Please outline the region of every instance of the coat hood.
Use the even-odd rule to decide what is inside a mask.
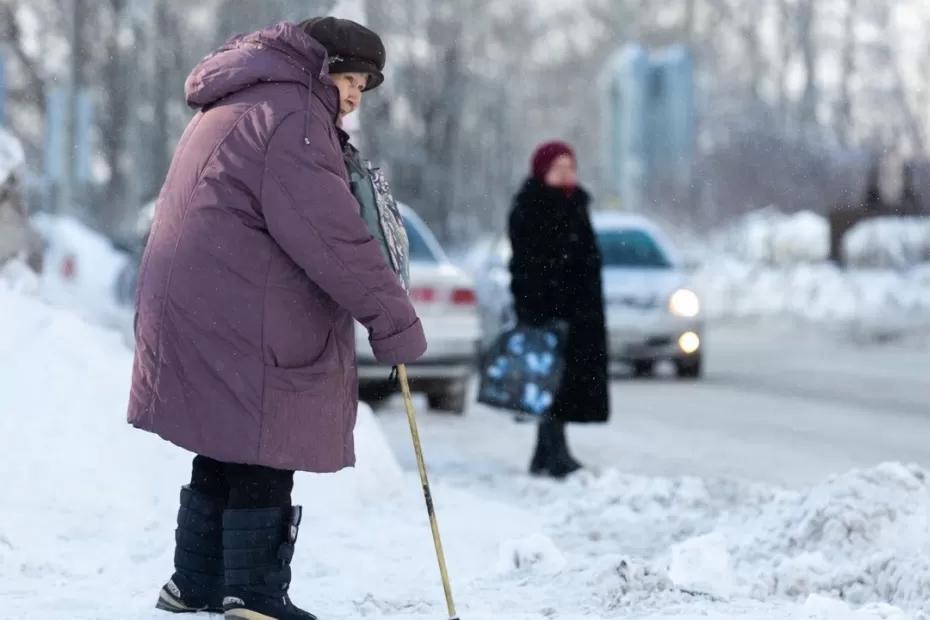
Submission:
[[[195,109],[210,105],[228,96],[263,82],[291,82],[304,85],[317,94],[334,115],[338,112],[338,91],[328,78],[327,53],[323,46],[292,23],[282,22],[271,27],[248,34],[234,36],[215,52],[207,56],[192,70],[185,83],[185,92],[188,105]],[[314,81],[318,83],[319,88],[314,88]]]

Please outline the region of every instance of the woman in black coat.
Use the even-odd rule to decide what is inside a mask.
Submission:
[[[563,477],[582,467],[568,451],[564,427],[565,422],[606,422],[609,414],[606,333],[601,271],[602,261],[588,213],[590,197],[577,183],[576,159],[571,148],[562,142],[550,142],[539,147],[533,156],[532,173],[514,199],[509,229],[513,253],[511,264],[511,285],[517,318],[522,324],[539,325],[559,318],[570,325],[566,353],[566,370],[560,390],[551,409],[540,422],[538,439],[530,470],[532,474]]]

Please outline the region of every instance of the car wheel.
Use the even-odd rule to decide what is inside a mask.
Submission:
[[[637,360],[633,362],[633,373],[635,377],[650,377],[654,375],[654,361],[650,360]]]
[[[467,392],[465,383],[461,381],[453,381],[437,387],[435,391],[432,391],[427,394],[429,408],[436,411],[453,413],[461,415],[465,413]]]
[[[699,379],[702,375],[702,358],[699,356],[692,358],[680,359],[675,362],[676,366],[677,376],[682,379]]]

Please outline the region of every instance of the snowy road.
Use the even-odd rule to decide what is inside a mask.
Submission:
[[[825,334],[808,327],[745,323],[717,327],[708,334],[708,377],[697,383],[683,383],[668,376],[649,380],[615,379],[612,391],[613,418],[607,427],[572,427],[569,434],[578,457],[598,469],[611,468],[648,475],[733,476],[794,486],[820,481],[829,475],[890,460],[930,465],[930,349],[925,340],[883,344],[857,344],[839,334]],[[532,445],[532,427],[513,423],[506,417],[478,406],[461,420],[429,415],[423,420],[425,439],[440,467],[473,467],[475,460],[488,470],[524,470]],[[397,453],[404,459],[408,453],[405,421],[395,400],[381,416]]]

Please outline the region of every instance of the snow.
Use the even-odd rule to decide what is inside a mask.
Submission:
[[[930,614],[930,601],[927,596],[930,586],[930,489],[926,472],[918,467],[888,463],[865,471],[853,471],[830,479],[805,492],[776,495],[770,502],[727,518],[716,532],[728,542],[737,572],[747,583],[753,596],[767,597],[775,594],[789,596],[828,593],[859,605],[879,600]]]
[[[129,259],[125,254],[115,249],[105,236],[91,229],[74,217],[38,213],[31,220],[46,244],[45,255],[45,268],[41,277],[40,295],[46,301],[57,306],[76,310],[81,316],[93,321],[116,325],[125,323],[127,311],[116,303],[115,286],[117,275]],[[73,261],[73,276],[69,277],[64,274],[65,263]]]
[[[815,213],[804,211],[787,215],[773,206],[749,213],[714,235],[713,247],[717,250],[750,263],[779,266],[822,261],[829,257],[829,225],[825,218]]]
[[[735,318],[784,317],[850,328],[867,337],[887,337],[930,324],[930,223],[914,219],[876,220],[857,225],[846,238],[846,250],[853,259],[851,268],[842,268],[827,260],[829,252],[829,226],[823,217],[807,212],[786,215],[773,207],[750,213],[712,236],[704,249],[704,258],[693,276],[693,284],[700,294],[707,314],[712,319]]]
[[[0,266],[0,280],[7,289],[16,292],[33,295],[37,295],[40,289],[40,281],[36,273],[23,262],[18,259],[8,261]]]
[[[838,322],[906,324],[925,319],[930,308],[930,263],[902,271],[871,269],[842,269],[828,262],[794,265],[783,269],[745,262],[725,256],[718,256],[705,261],[694,275],[695,286],[701,294],[704,308],[712,318],[737,317],[789,316],[816,322]]]
[[[457,469],[442,468],[431,482],[453,586],[463,618],[497,620],[636,618],[645,620],[715,618],[868,620],[930,617],[930,494],[924,469],[892,463],[839,475],[807,488],[790,490],[754,482],[692,477],[653,477],[615,471],[584,472],[559,483],[473,464]],[[0,592],[7,618],[162,618],[152,607],[156,590],[171,571],[172,536],[178,489],[189,474],[190,455],[124,423],[132,354],[118,333],[35,296],[37,282],[15,266],[0,274],[0,395],[0,436],[7,438],[0,464],[5,493],[0,495]],[[294,497],[306,510],[294,565],[293,596],[325,618],[427,619],[441,617],[445,610],[417,473],[400,466],[383,433],[381,421],[362,404],[356,434],[359,467],[328,476],[298,475]],[[430,464],[467,449],[470,437],[458,434],[454,445],[425,445]]]
[[[7,131],[0,126],[0,186],[6,183],[11,174],[24,164],[24,153],[20,141]]]
[[[898,269],[906,269],[921,263],[930,263],[930,218],[898,217],[883,217],[860,222],[844,236],[844,252],[847,263],[859,267]]]
[[[522,571],[538,571],[544,574],[553,575],[560,573],[566,566],[565,558],[555,545],[551,539],[540,534],[535,534],[528,537],[516,540],[505,541],[501,544],[497,567],[498,573],[503,574]]]
[[[715,596],[728,597],[737,591],[735,577],[731,565],[731,558],[726,546],[726,541],[720,533],[713,533],[692,538],[672,546],[668,575],[674,584],[684,589],[702,591]]]

